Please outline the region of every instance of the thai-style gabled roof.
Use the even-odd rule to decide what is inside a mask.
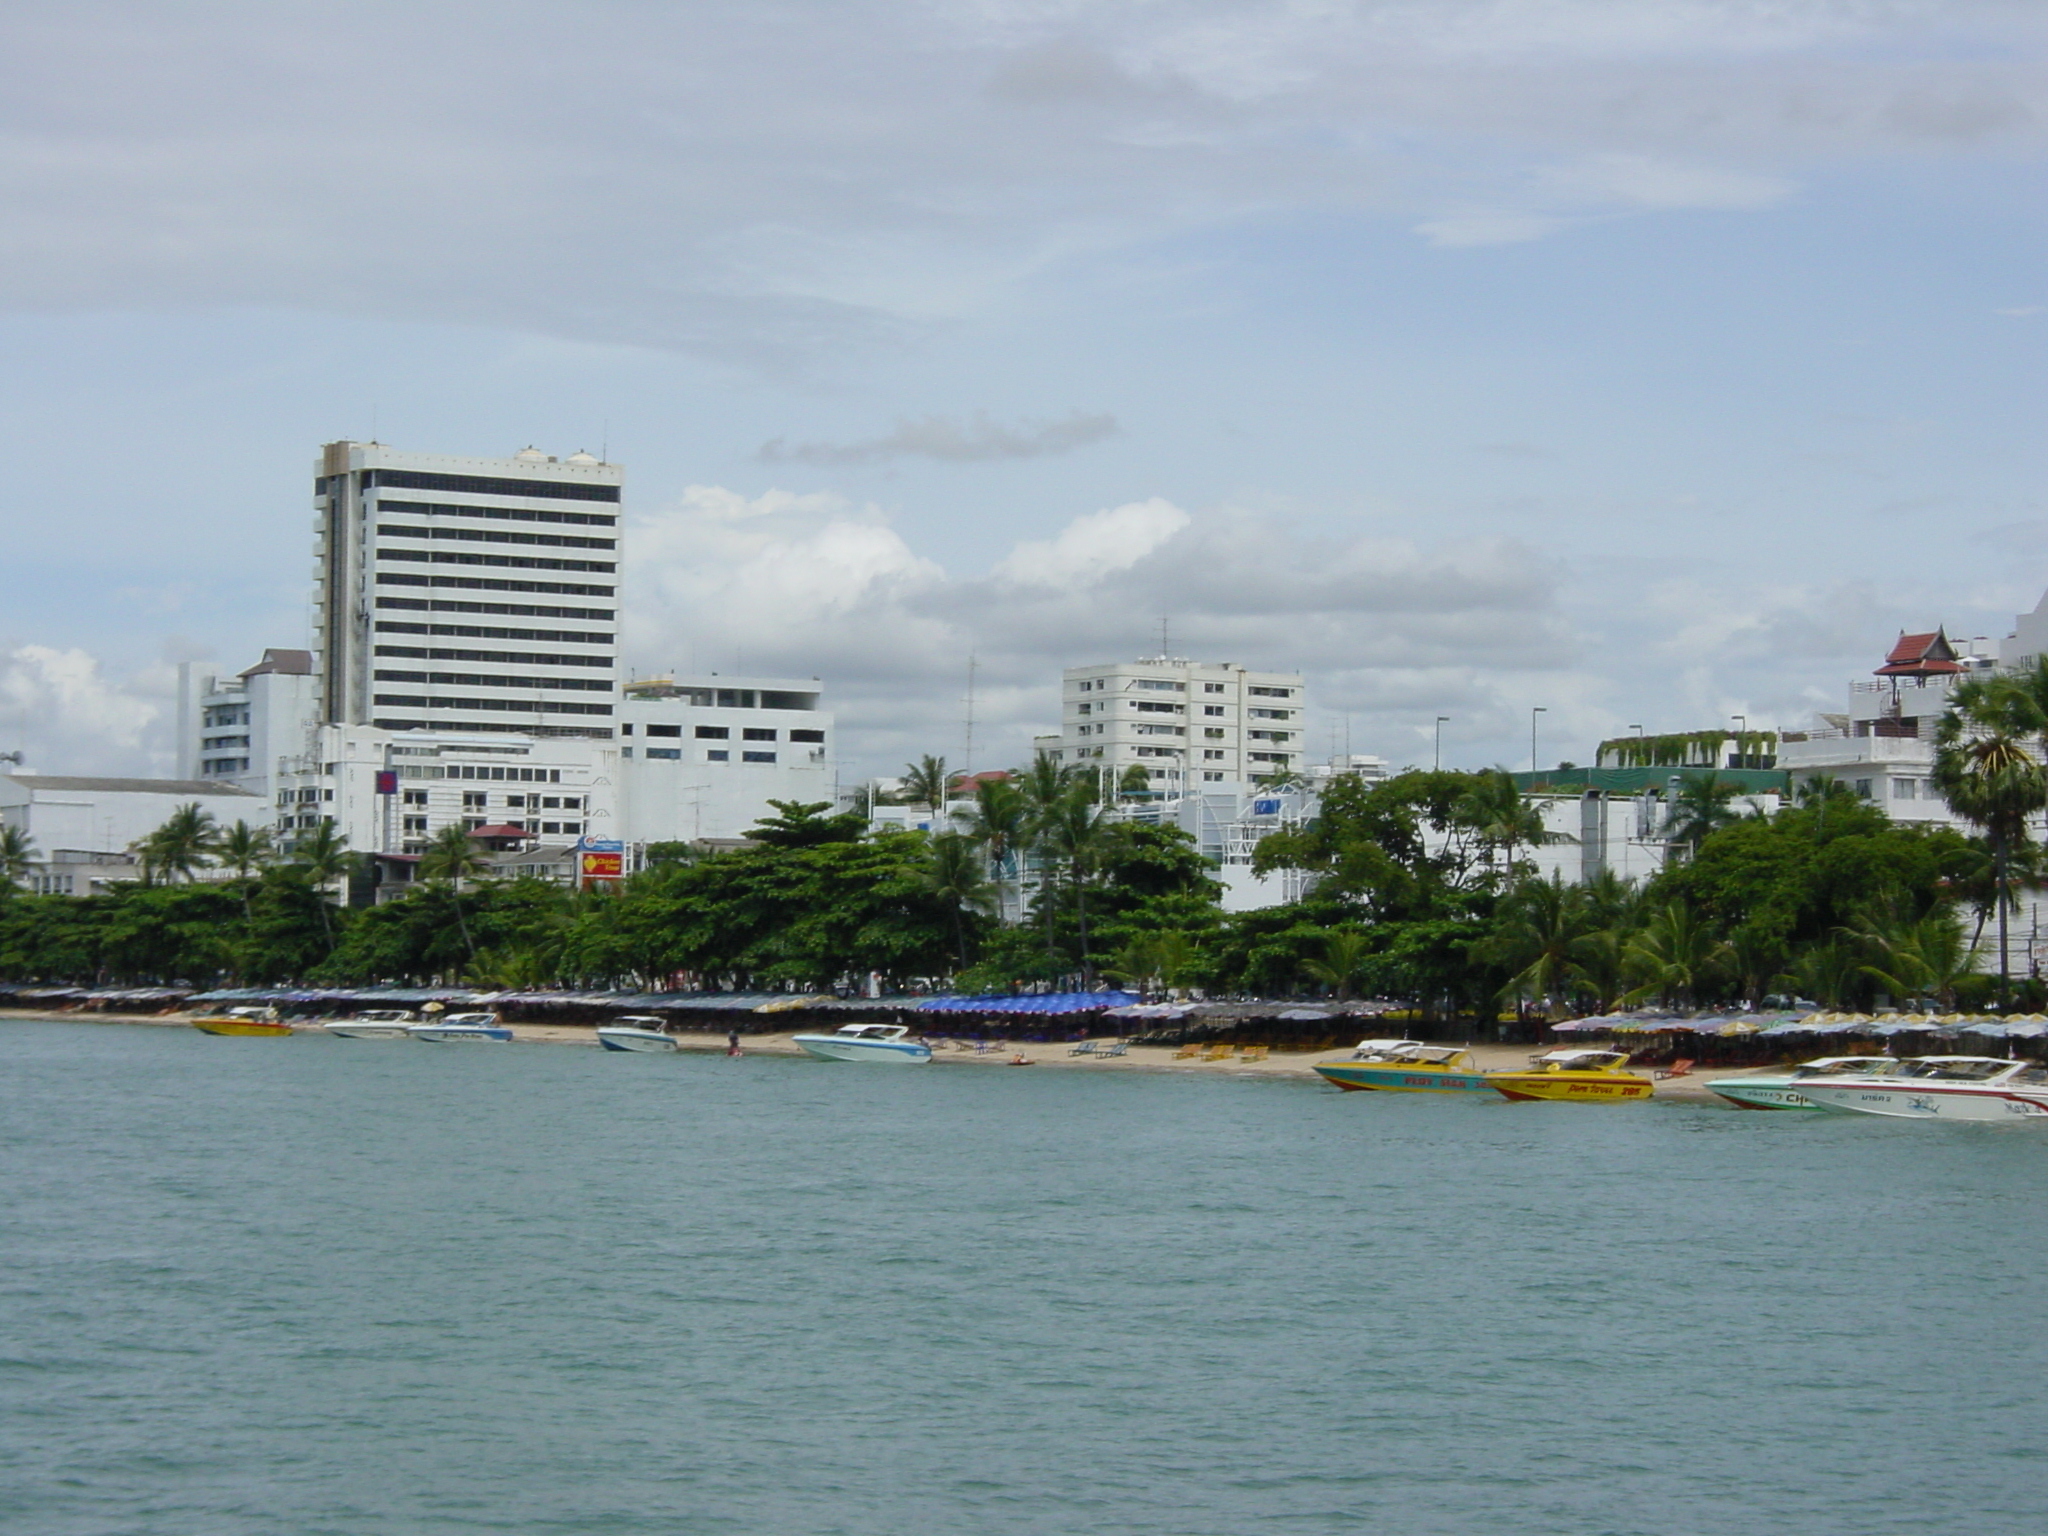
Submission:
[[[1960,673],[1965,670],[1945,632],[1939,628],[1933,632],[1909,635],[1902,632],[1897,642],[1875,675],[1894,677],[1924,677]]]

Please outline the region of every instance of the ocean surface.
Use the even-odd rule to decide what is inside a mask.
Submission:
[[[1206,1536],[1210,1533],[2037,1533],[2048,1528],[2048,1137],[2040,1126],[1936,1126],[1664,1104],[1597,1107],[1348,1095],[1293,1081],[955,1065],[899,1070],[765,1057],[629,1057],[565,1047],[216,1039],[181,1029],[0,1022],[0,1530],[11,1536],[380,1536],[386,1533]]]

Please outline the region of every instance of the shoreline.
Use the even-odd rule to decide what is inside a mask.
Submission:
[[[1124,1056],[1102,1059],[1073,1055],[1067,1042],[1005,1042],[986,1052],[935,1046],[933,1064],[1003,1067],[1021,1055],[1030,1066],[1093,1072],[1186,1072],[1234,1078],[1261,1078],[1322,1083],[1313,1070],[1317,1064],[1350,1060],[1352,1047],[1316,1052],[1282,1052],[1251,1063],[1234,1056],[1216,1061],[1178,1057],[1174,1046],[1132,1046]],[[190,1013],[130,1014],[111,1012],[53,1013],[33,1010],[0,1009],[0,1023],[9,1021],[189,1028]],[[593,1026],[519,1023],[512,1025],[516,1044],[544,1044],[598,1049]],[[1544,1047],[1475,1044],[1467,1047],[1481,1071],[1520,1068]],[[1697,1103],[1725,1103],[1702,1086],[1703,1073],[1697,1069],[1685,1078],[1656,1081],[1654,1098]],[[741,1053],[795,1057],[805,1055],[791,1032],[743,1035]],[[679,1052],[721,1055],[728,1049],[725,1032],[675,1032]],[[1740,1076],[1757,1068],[1709,1072],[1715,1076]],[[296,1032],[318,1035],[319,1026],[305,1026]]]

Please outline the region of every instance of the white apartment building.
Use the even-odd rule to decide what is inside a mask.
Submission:
[[[581,452],[559,459],[530,448],[508,458],[474,458],[403,452],[381,444],[339,441],[326,445],[315,465],[315,586],[313,647],[318,656],[317,717],[320,723],[397,731],[446,730],[610,740],[615,726],[619,516],[623,470]]]
[[[627,685],[618,716],[620,815],[625,840],[634,843],[737,838],[772,811],[768,801],[837,802],[832,715],[820,709],[821,685],[817,679],[706,675],[648,678]]]
[[[312,651],[268,648],[259,663],[230,678],[206,677],[198,696],[196,769],[180,765],[182,771],[195,771],[198,778],[243,788],[269,801],[281,762],[305,754],[316,705],[316,668]]]
[[[1305,684],[1301,673],[1257,672],[1229,663],[1214,664],[1166,657],[1071,668],[1063,673],[1061,730],[1057,739],[1040,737],[1040,745],[1063,763],[1092,767],[1119,782],[1130,767],[1142,767],[1156,793],[1176,796],[1186,793],[1243,795],[1257,780],[1298,772],[1304,765]]]

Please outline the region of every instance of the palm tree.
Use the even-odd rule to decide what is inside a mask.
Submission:
[[[1077,781],[1051,808],[1040,825],[1045,851],[1066,865],[1075,891],[1084,991],[1093,985],[1093,968],[1090,956],[1085,891],[1108,826],[1104,809],[1095,802],[1090,784]]]
[[[252,871],[269,862],[273,856],[272,835],[269,829],[252,827],[244,820],[239,820],[218,835],[216,846],[219,862],[236,873],[248,937],[253,944],[254,930],[250,875]]]
[[[1092,792],[1093,780],[1080,765],[1061,765],[1056,755],[1039,750],[1028,767],[1012,779],[1026,806],[1025,825],[1017,849],[1019,855],[1018,894],[1020,910],[1024,902],[1023,855],[1037,855],[1045,916],[1045,936],[1048,953],[1053,949],[1054,917],[1049,891],[1051,881],[1045,832],[1056,809],[1068,795],[1078,789]]]
[[[906,765],[904,777],[904,791],[910,803],[924,805],[932,811],[935,817],[943,812],[948,799],[951,783],[945,758],[926,754],[917,763]]]
[[[1129,984],[1135,983],[1142,996],[1151,992],[1148,983],[1155,982],[1170,990],[1189,984],[1202,959],[1198,947],[1186,933],[1176,930],[1160,930],[1134,935],[1105,967],[1107,973]]]
[[[1476,781],[1460,802],[1457,813],[1460,821],[1475,835],[1486,849],[1489,863],[1495,850],[1504,850],[1503,878],[1513,882],[1516,845],[1545,846],[1578,841],[1568,834],[1552,832],[1545,827],[1540,810],[1521,793],[1510,773],[1494,768],[1474,775]]]
[[[1668,849],[1683,849],[1689,854],[1696,854],[1703,841],[1713,832],[1742,819],[1731,803],[1744,793],[1741,785],[1711,772],[1686,778],[1666,809],[1663,839]]]
[[[1353,986],[1366,974],[1373,952],[1371,935],[1353,930],[1338,930],[1325,935],[1322,958],[1303,960],[1303,968],[1311,977],[1337,988],[1336,997],[1339,1002],[1351,1000]]]
[[[1652,912],[1644,928],[1626,945],[1623,956],[1638,984],[1627,996],[1631,1002],[1658,995],[1674,1005],[1690,1005],[1711,982],[1714,969],[1726,950],[1705,925],[1698,910],[1688,901],[1672,901]]]
[[[334,883],[349,873],[355,859],[347,850],[347,837],[337,832],[332,818],[322,818],[315,826],[302,832],[291,844],[291,862],[303,871],[313,889],[321,917],[324,937],[331,954],[335,943],[327,893]]]
[[[967,835],[984,849],[999,891],[1005,875],[1014,873],[1019,883],[1019,903],[1021,907],[1021,857],[1031,826],[1031,808],[1022,791],[1007,779],[978,780],[975,790],[976,802],[967,819]]]
[[[1872,960],[1859,967],[1901,1006],[1916,997],[1933,996],[1945,1012],[1953,1008],[1957,982],[1973,972],[1978,950],[1964,938],[1962,926],[1953,913],[1944,909],[1916,919],[1904,919],[1894,914],[1870,914],[1848,936],[1864,945]]]
[[[138,850],[144,862],[146,883],[157,873],[169,878],[181,875],[189,881],[195,869],[206,867],[216,846],[218,833],[214,817],[194,802],[177,808],[161,826],[141,840]]]
[[[1555,879],[1524,881],[1503,904],[1494,942],[1503,959],[1519,968],[1500,993],[1503,1000],[1524,1000],[1547,1006],[1566,1002],[1580,978],[1576,947],[1588,928],[1588,907],[1583,889]]]
[[[2030,818],[2048,805],[2048,776],[2027,744],[2041,735],[2045,720],[2026,685],[2007,678],[1967,678],[1951,695],[1950,708],[1938,726],[1932,780],[1954,812],[1983,829],[1992,847],[1999,933],[2000,1003],[2003,1008],[2010,1000],[2009,915],[2013,903],[2010,876],[2013,853],[2026,842]]]
[[[1724,948],[1724,957],[1752,1010],[1761,1010],[1764,999],[1781,980],[1790,955],[1790,948],[1783,934],[1765,923],[1753,921],[1734,930]]]
[[[13,886],[24,880],[35,863],[33,840],[20,828],[12,825],[0,825],[0,886]]]
[[[986,865],[972,837],[947,831],[933,836],[924,876],[925,886],[948,907],[955,932],[957,960],[962,970],[966,969],[965,916],[967,911],[986,912],[992,903],[992,888],[986,876]]]
[[[460,898],[463,880],[487,872],[491,866],[488,856],[463,825],[450,822],[434,836],[420,860],[419,875],[424,880],[448,880],[451,885],[452,904],[465,946],[473,963],[476,957],[476,949],[468,928]]]

